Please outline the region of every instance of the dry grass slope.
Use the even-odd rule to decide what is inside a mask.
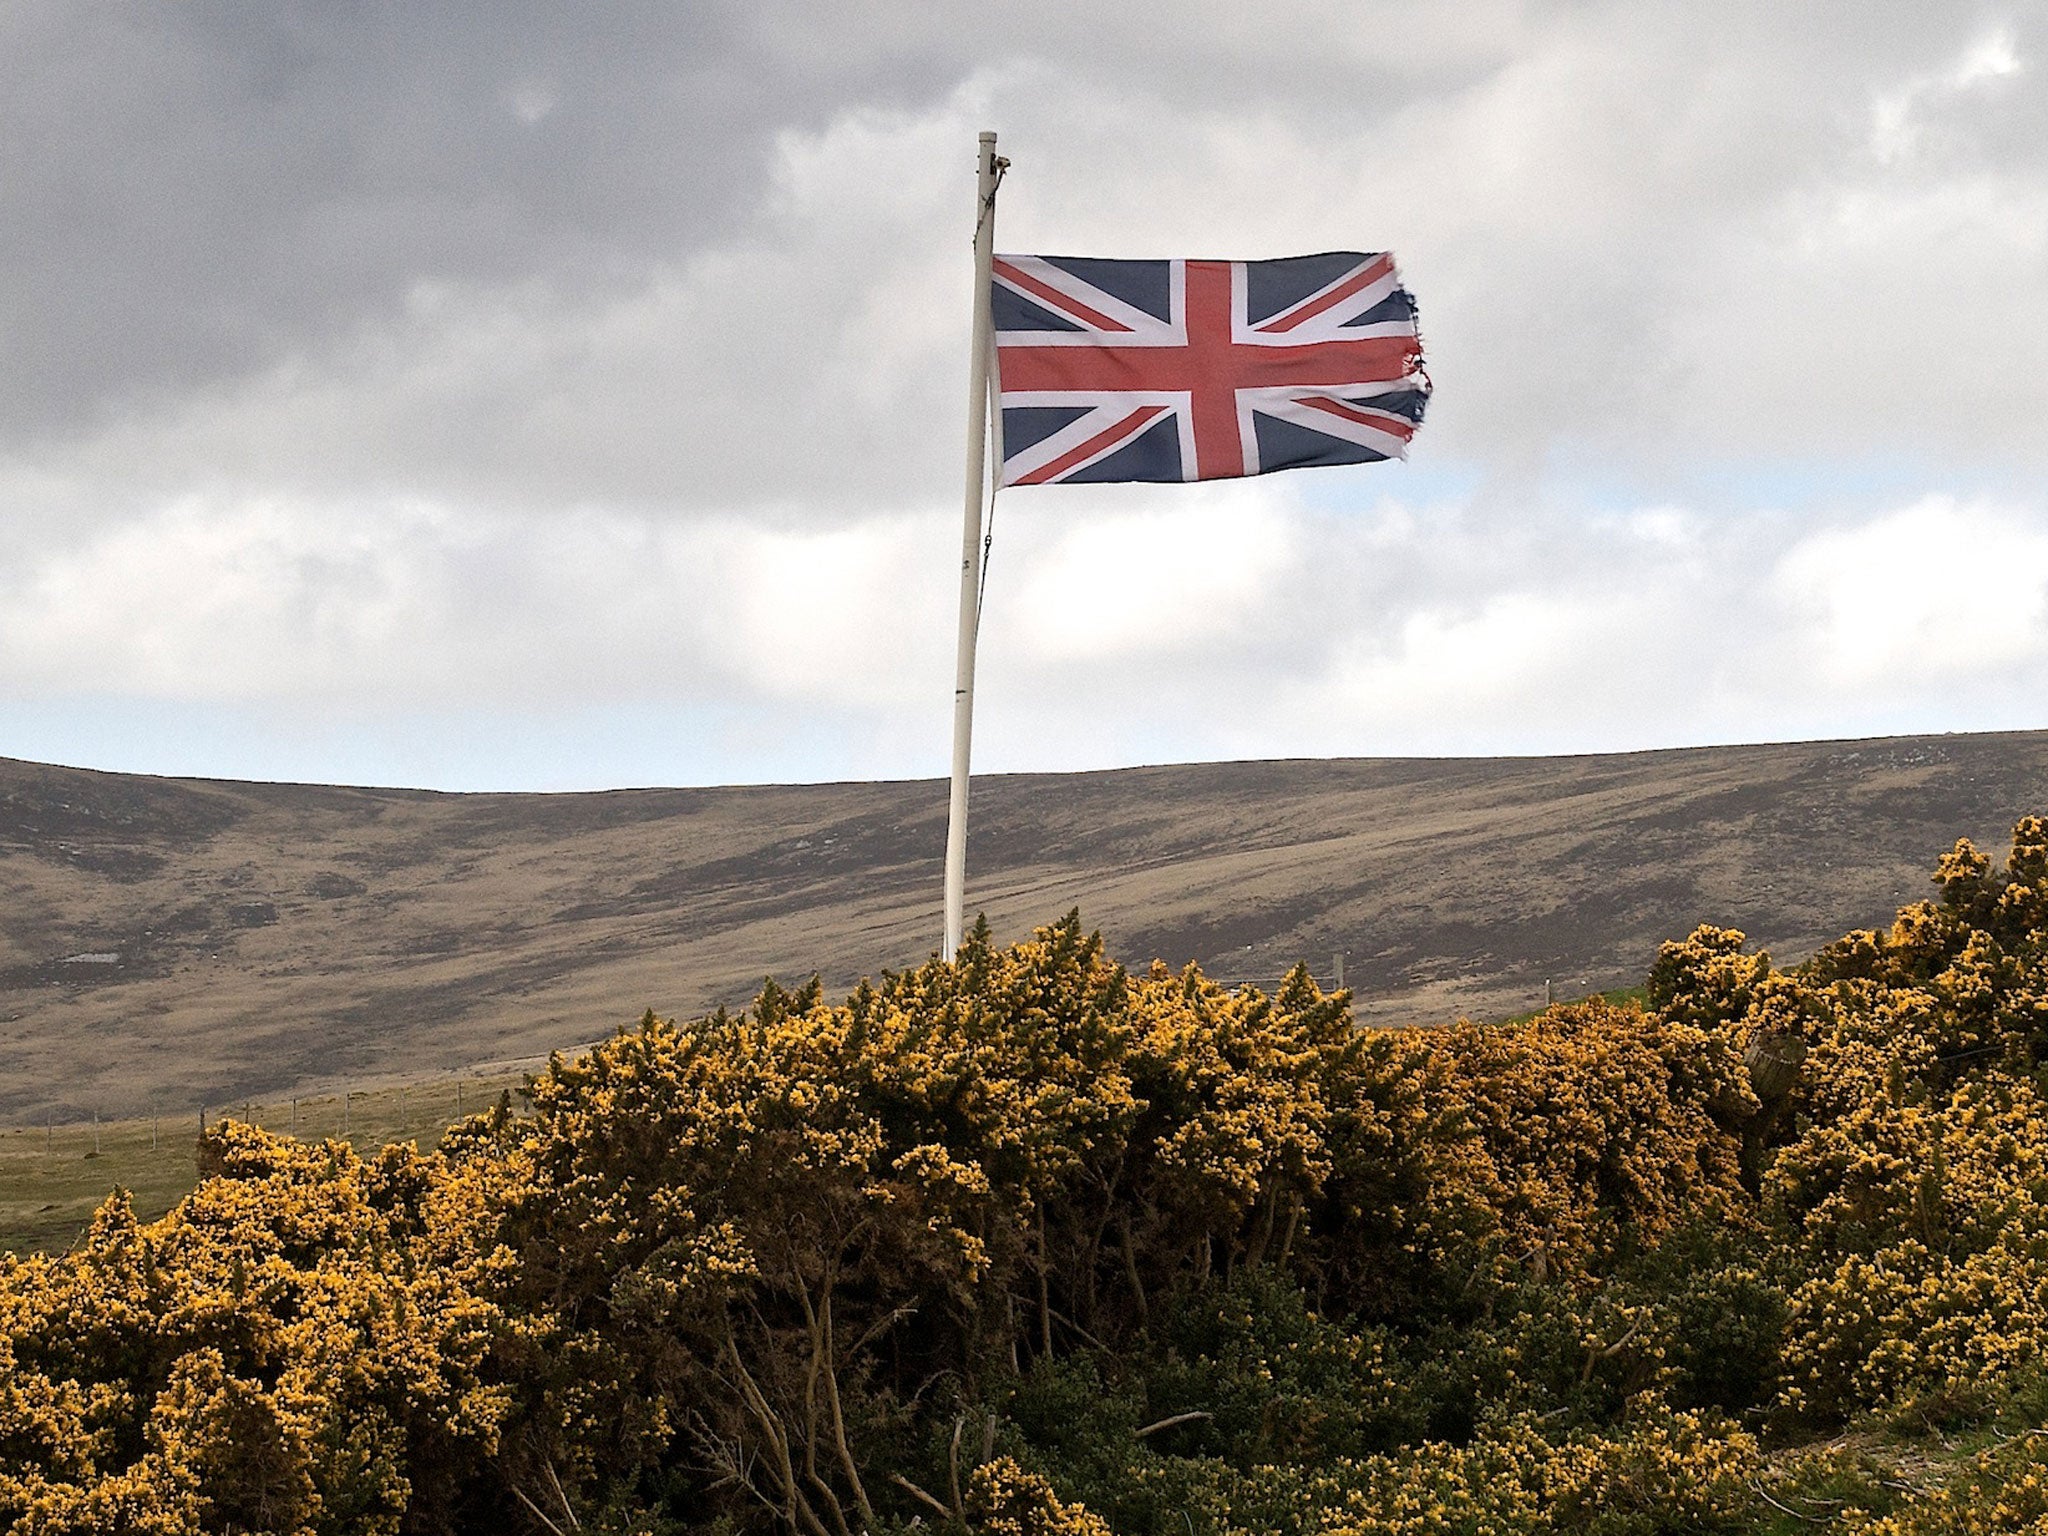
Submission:
[[[525,795],[474,795],[144,778],[0,760],[0,1126],[138,1115],[425,1075],[585,1042],[651,1008],[678,1015],[748,998],[762,976],[821,973],[829,987],[923,959],[934,945],[946,797],[935,782]],[[1999,848],[2018,814],[2048,808],[2048,731],[1538,759],[1249,762],[978,780],[969,895],[1007,940],[1077,904],[1119,955],[1201,961],[1215,976],[1269,979],[1304,957],[1323,975],[1341,950],[1362,1018],[1385,1021],[1512,1013],[1539,1002],[1547,978],[1566,996],[1640,981],[1658,942],[1706,920],[1742,927],[1781,956],[1794,956],[1923,892],[1929,852],[1964,834]]]

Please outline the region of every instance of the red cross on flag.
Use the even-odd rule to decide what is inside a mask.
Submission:
[[[1336,252],[1266,261],[1124,260],[999,255],[994,258],[991,297],[1001,422],[1002,485],[1123,481],[1187,481],[1255,475],[1281,469],[1403,457],[1429,397],[1413,303],[1388,253]]]

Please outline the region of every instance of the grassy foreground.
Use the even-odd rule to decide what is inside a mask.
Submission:
[[[197,1184],[198,1114],[0,1129],[0,1253],[61,1252],[86,1230],[94,1211],[116,1187],[127,1190],[137,1216],[148,1221],[164,1215]],[[504,1091],[516,1092],[526,1080],[524,1073],[495,1072],[456,1080],[445,1074],[424,1082],[349,1092],[346,1116],[341,1094],[238,1103],[207,1111],[208,1123],[232,1118],[306,1140],[341,1139],[362,1153],[403,1142],[431,1149],[457,1117],[489,1106]]]

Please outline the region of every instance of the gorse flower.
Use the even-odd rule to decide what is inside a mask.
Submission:
[[[1775,1530],[1777,1468],[1755,1436],[1824,1436],[1861,1414],[1954,1425],[2005,1411],[2048,1366],[2048,828],[2025,820],[2002,871],[1965,842],[1939,861],[1937,895],[1786,970],[1716,926],[1663,946],[1640,1005],[1584,1001],[1513,1024],[1365,1032],[1301,970],[1269,995],[1158,966],[1126,972],[1072,916],[1008,948],[978,928],[955,959],[864,983],[843,1001],[770,983],[745,1013],[640,1024],[535,1076],[524,1097],[453,1127],[435,1152],[303,1144],[230,1122],[207,1134],[200,1187],[165,1219],[141,1224],[118,1193],[68,1255],[0,1260],[0,1519],[21,1532],[778,1531],[847,1536],[925,1523],[1025,1536]],[[1825,1518],[1884,1532],[2019,1530],[2044,1517],[2036,1435],[1882,1510],[1837,1498]]]

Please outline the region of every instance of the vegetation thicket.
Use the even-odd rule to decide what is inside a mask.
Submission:
[[[1641,1003],[1587,1000],[1504,1025],[1365,1032],[1302,969],[1269,996],[1183,971],[1126,972],[1072,916],[1007,949],[979,930],[958,954],[831,1000],[770,983],[746,1013],[641,1024],[533,1078],[522,1115],[506,1101],[453,1127],[435,1151],[306,1143],[229,1121],[202,1138],[200,1186],[162,1220],[141,1223],[118,1191],[68,1254],[0,1259],[0,1519],[20,1533],[585,1531],[858,1533],[972,1529],[1006,1536],[1745,1531],[2048,1532],[2048,824],[2025,819],[2003,870],[1962,842],[1938,866],[1938,895],[1787,970],[1715,927],[1662,947]]]

